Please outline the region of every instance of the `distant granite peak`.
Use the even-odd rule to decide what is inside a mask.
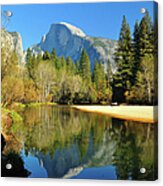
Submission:
[[[93,69],[95,60],[102,61],[104,65],[105,70],[106,69],[108,59],[111,63],[113,68],[114,69],[116,65],[115,64],[114,57],[115,49],[117,45],[117,41],[116,41],[109,39],[94,37],[87,36],[82,30],[68,23],[63,22],[59,22],[59,23],[52,24],[50,28],[48,33],[42,37],[40,43],[34,45],[30,47],[30,48],[34,54],[39,55],[37,54],[42,54],[46,51],[48,51],[51,53],[53,49],[55,49],[57,54],[57,56],[64,56],[66,59],[69,55],[70,56],[74,62],[80,59],[81,53],[83,49],[84,48],[87,52],[89,56],[91,63],[91,69]]]

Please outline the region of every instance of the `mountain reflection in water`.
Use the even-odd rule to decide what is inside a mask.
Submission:
[[[148,124],[122,120],[92,113],[87,113],[75,110],[69,107],[59,106],[43,106],[39,107],[27,108],[21,113],[25,122],[18,124],[11,129],[12,135],[22,144],[18,151],[24,162],[25,168],[31,173],[29,177],[69,178],[76,179],[76,178],[95,179],[119,179],[150,180],[156,179],[157,171],[157,160],[155,154],[157,125],[155,124]],[[147,171],[144,175],[140,173],[140,167],[145,167]],[[13,152],[12,146],[7,149]]]

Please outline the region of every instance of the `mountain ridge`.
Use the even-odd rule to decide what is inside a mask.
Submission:
[[[104,65],[104,69],[105,68],[107,67],[107,63],[108,59],[110,61],[113,68],[114,69],[116,65],[114,59],[114,55],[115,49],[117,46],[117,41],[105,38],[99,37],[92,37],[87,35],[79,28],[68,23],[64,22],[58,22],[60,23],[55,23],[51,24],[50,28],[47,34],[44,35],[39,43],[31,46],[30,48],[33,54],[42,54],[46,51],[48,51],[51,53],[52,49],[56,49],[57,56],[71,57],[73,61],[75,61],[79,60],[82,51],[84,48],[87,52],[89,56],[91,63],[91,69],[93,69],[95,60],[102,61]]]

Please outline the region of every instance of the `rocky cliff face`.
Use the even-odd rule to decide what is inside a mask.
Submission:
[[[24,61],[24,57],[22,43],[22,39],[19,33],[15,32],[8,32],[3,29],[1,31],[1,47],[4,47],[7,43],[8,47],[8,51],[9,49],[8,53],[9,52],[15,51],[18,57],[20,63],[24,63],[25,59]]]
[[[79,59],[83,48],[85,48],[90,58],[91,62],[91,68],[93,68],[95,59],[96,59],[103,62],[105,67],[106,67],[107,61],[109,59],[114,69],[115,65],[113,57],[114,52],[117,45],[117,41],[115,41],[107,39],[94,37],[90,37],[88,36],[80,29],[67,23],[61,22],[62,23],[52,24],[50,29],[48,33],[42,37],[42,39],[40,43],[35,45],[31,47],[32,51],[37,55],[38,53],[42,53],[47,50],[51,52],[53,48],[55,48],[58,56],[64,56],[65,58],[69,56],[75,61]]]

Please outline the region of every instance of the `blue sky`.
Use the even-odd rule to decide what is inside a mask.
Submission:
[[[113,39],[118,39],[123,15],[125,15],[130,26],[132,32],[136,20],[140,21],[143,16],[140,12],[140,8],[146,8],[152,16],[153,6],[153,2],[147,1],[145,2],[129,2],[97,3],[91,3],[51,4],[16,5],[12,5],[2,6],[2,11],[9,10],[13,12],[10,23],[6,29],[10,31],[16,31],[20,33],[22,37],[23,41],[23,48],[25,49],[34,44],[40,42],[42,36],[47,33],[49,29],[51,24],[59,22],[67,22],[76,26],[82,29],[87,35],[92,36],[108,38]]]

